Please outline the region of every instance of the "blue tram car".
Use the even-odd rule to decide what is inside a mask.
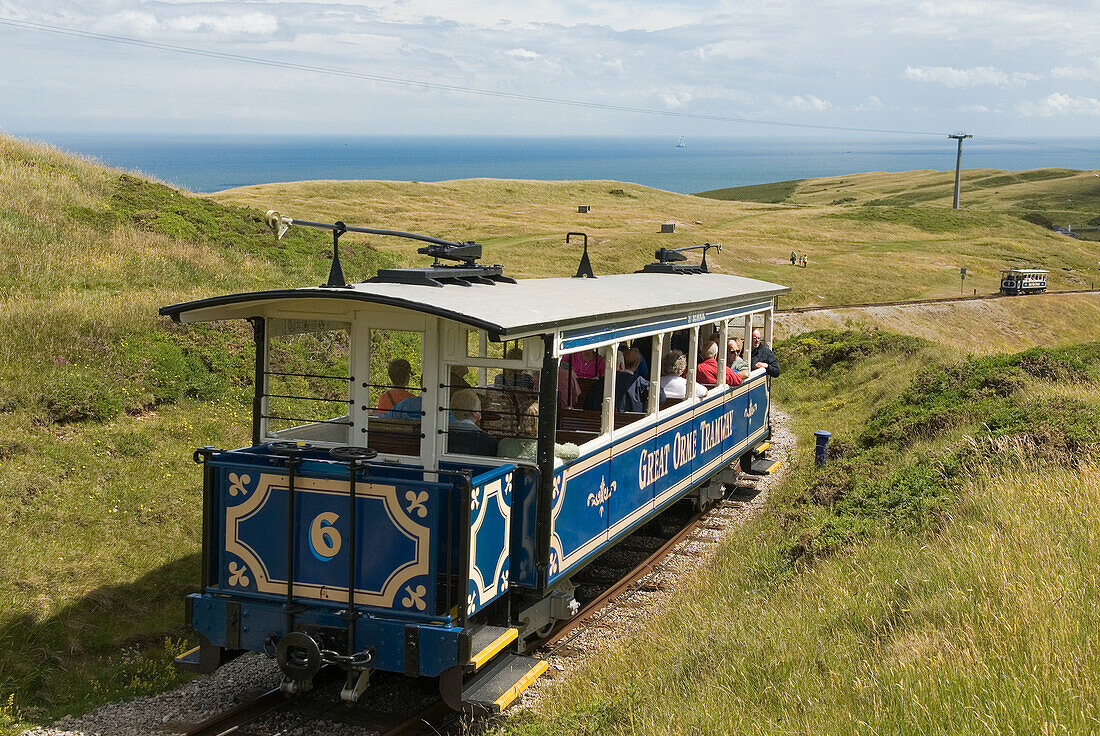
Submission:
[[[736,337],[747,347],[756,328],[770,344],[774,304],[787,287],[709,271],[673,252],[639,273],[590,277],[586,251],[579,277],[513,280],[498,266],[479,264],[480,246],[391,231],[298,221],[268,213],[279,234],[292,223],[333,231],[333,268],[327,285],[220,296],[164,307],[160,312],[180,323],[241,319],[251,323],[256,345],[251,444],[231,451],[205,447],[195,452],[203,473],[203,536],[201,590],[186,600],[186,618],[200,645],[177,660],[180,667],[204,673],[243,651],[265,652],[279,661],[285,692],[303,691],[325,663],[348,671],[342,698],[356,701],[374,669],[437,678],[447,704],[477,712],[498,712],[540,674],[547,663],[518,654],[526,641],[577,612],[572,576],[610,547],[679,499],[715,500],[741,467],[768,470],[770,379],[764,368],[728,377],[725,350],[719,351],[716,385],[705,387],[695,374],[699,347]],[[339,237],[349,231],[415,238],[436,262],[425,268],[383,269],[366,282],[345,284],[339,261]],[[661,388],[661,366],[676,345],[687,359],[682,400]],[[649,386],[624,405],[622,388],[645,368],[618,364],[627,347],[630,363],[647,363]]]

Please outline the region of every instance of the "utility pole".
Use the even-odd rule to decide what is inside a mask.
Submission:
[[[953,209],[959,209],[959,199],[961,176],[961,162],[962,140],[974,137],[963,132],[957,132],[946,136],[951,139],[956,139],[958,142],[953,204]]]

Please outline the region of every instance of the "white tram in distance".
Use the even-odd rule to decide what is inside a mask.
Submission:
[[[1047,287],[1047,278],[1049,271],[1041,269],[1009,269],[1001,271],[1000,293],[1008,295],[1031,294],[1044,292]]]
[[[500,266],[479,265],[481,246],[391,231],[291,220],[271,212],[269,220],[279,233],[294,224],[331,229],[335,253],[328,285],[221,296],[165,307],[160,312],[180,323],[238,319],[250,321],[256,339],[252,442],[236,450],[202,449],[204,518],[201,591],[188,597],[185,613],[201,644],[176,662],[193,671],[210,671],[240,651],[263,651],[278,660],[287,693],[308,688],[323,663],[347,670],[343,699],[356,701],[374,669],[437,678],[448,705],[477,712],[499,712],[547,667],[545,662],[518,654],[524,642],[577,612],[572,575],[677,500],[714,501],[742,467],[768,471],[770,380],[766,368],[731,376],[726,370],[726,340],[736,336],[748,352],[755,327],[770,344],[776,298],[790,290],[774,283],[708,272],[705,262],[687,266],[678,252],[659,250],[660,261],[637,273],[592,277],[586,251],[577,277],[513,281]],[[394,235],[430,243],[418,251],[437,259],[426,268],[385,269],[364,283],[345,284],[339,261],[339,239],[346,231]],[[714,385],[704,385],[696,373],[699,349],[715,337],[719,345]],[[685,357],[670,361],[687,399],[669,398],[661,387],[662,366],[677,345]]]

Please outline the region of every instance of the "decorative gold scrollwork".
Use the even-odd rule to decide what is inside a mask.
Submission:
[[[250,584],[250,580],[247,574],[247,567],[234,562],[229,562],[228,569],[230,574],[229,583],[230,585],[246,587]]]
[[[410,516],[415,511],[420,518],[426,518],[428,511],[425,505],[429,497],[428,491],[422,491],[418,493],[411,490],[404,495],[409,504],[406,510]]]
[[[228,477],[230,483],[229,492],[230,496],[245,495],[249,492],[245,487],[251,481],[251,477],[247,474],[239,475],[236,473],[230,473]]]
[[[427,591],[424,585],[417,585],[415,590],[410,586],[406,584],[405,589],[407,595],[401,599],[401,604],[407,608],[415,607],[418,610],[425,610],[426,604],[424,597]]]

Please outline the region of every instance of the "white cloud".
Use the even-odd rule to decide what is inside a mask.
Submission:
[[[1052,68],[1050,73],[1053,78],[1066,79],[1075,79],[1093,81],[1100,81],[1100,59],[1094,59],[1092,66],[1070,65]]]
[[[903,79],[924,83],[935,83],[951,88],[963,88],[989,85],[999,87],[1018,86],[1041,79],[1041,75],[1019,72],[1009,73],[995,67],[984,66],[962,69],[946,66],[920,67],[907,66],[901,75]]]
[[[832,106],[830,102],[821,99],[811,94],[805,95],[796,95],[791,97],[786,100],[786,106],[793,110],[813,112],[821,112],[830,109]]]
[[[985,113],[990,112],[990,108],[984,105],[978,104],[972,104],[968,105],[963,105],[955,107],[955,111],[961,113]]]
[[[542,55],[536,52],[522,48],[513,48],[503,52],[505,56],[513,59],[522,60],[533,60],[541,58]]]
[[[217,14],[210,13],[171,15],[163,14],[159,17],[151,12],[130,10],[125,10],[105,17],[93,25],[97,30],[148,37],[166,32],[210,36],[269,36],[279,29],[279,21],[276,16],[260,12]]]
[[[852,107],[853,111],[861,112],[866,111],[876,111],[884,109],[884,104],[878,96],[871,95],[862,102]]]
[[[1017,109],[1021,115],[1028,116],[1051,117],[1057,116],[1080,115],[1095,116],[1100,114],[1100,99],[1091,97],[1075,97],[1062,93],[1054,93],[1042,99],[1034,101],[1022,101],[1017,105]]]

